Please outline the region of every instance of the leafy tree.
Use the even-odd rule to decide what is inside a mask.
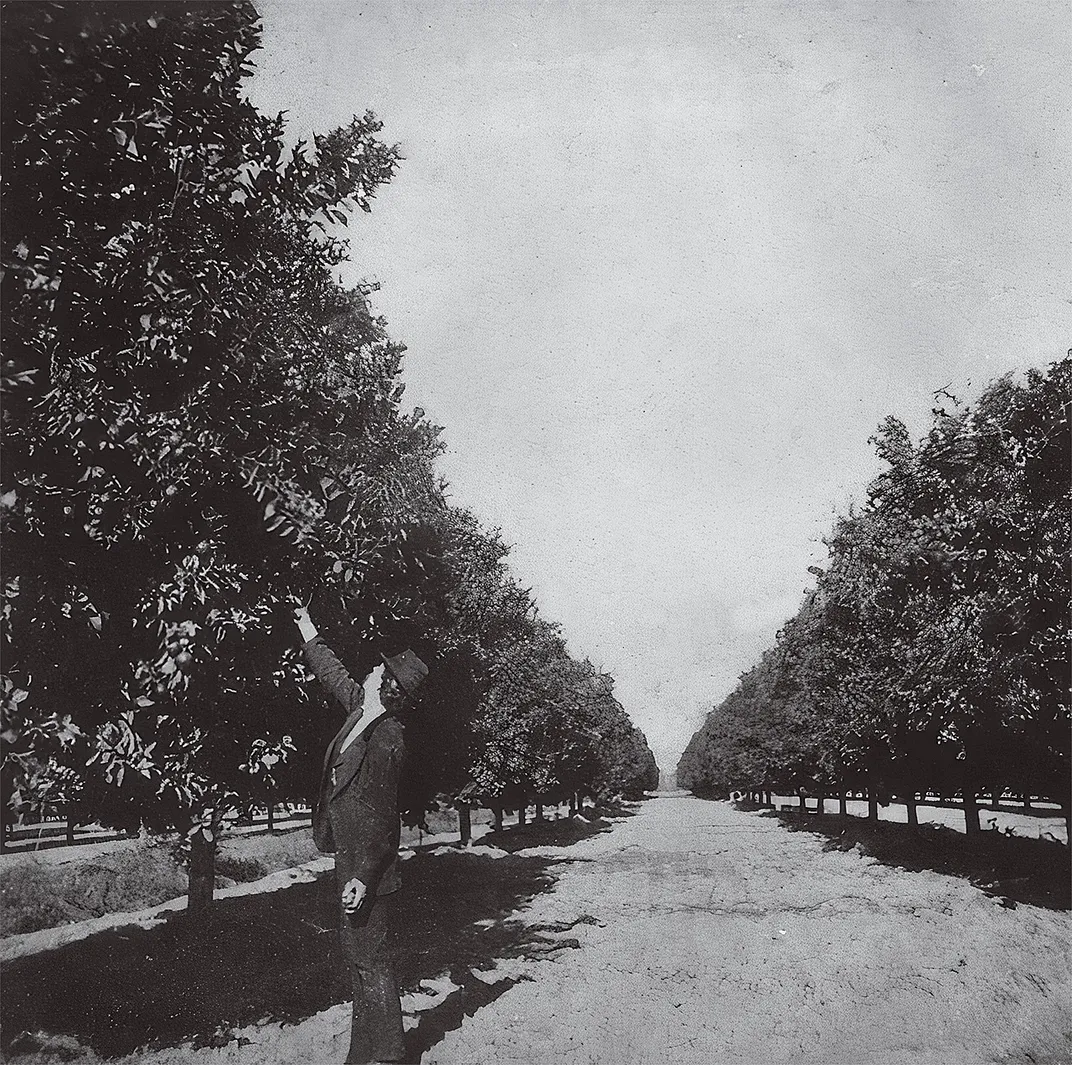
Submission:
[[[914,822],[916,796],[923,790],[962,794],[969,832],[978,832],[978,792],[1040,794],[1066,803],[1069,777],[1069,647],[1070,449],[1068,396],[1072,393],[1072,359],[1065,358],[1045,372],[1031,370],[1020,384],[1006,376],[990,385],[972,410],[945,393],[939,394],[932,427],[917,446],[897,419],[886,419],[873,442],[888,467],[870,486],[865,506],[839,521],[829,541],[830,561],[799,613],[782,632],[773,655],[774,682],[760,698],[759,731],[747,741],[753,752],[774,750],[786,693],[791,693],[797,727],[817,753],[817,779],[841,789],[864,786],[870,793],[872,817],[891,791],[904,797]],[[764,767],[741,763],[732,738],[713,745],[711,729],[725,727],[724,714],[704,725],[705,741],[691,744],[681,766],[687,780],[706,780],[715,764],[720,782],[737,767],[749,781],[759,781]],[[796,754],[784,752],[775,759],[782,772],[793,770]]]
[[[623,777],[618,759],[643,762],[640,737],[624,731],[624,715],[604,690],[595,724],[576,711],[594,683],[509,574],[502,539],[447,503],[433,464],[443,444],[421,410],[403,411],[402,354],[368,304],[369,288],[342,289],[334,275],[348,248],[333,232],[393,174],[399,158],[370,113],[306,145],[285,147],[282,117],[262,116],[241,95],[260,30],[251,3],[21,3],[4,7],[3,311],[6,325],[2,522],[7,551],[2,618],[4,783],[10,806],[66,804],[81,816],[192,832],[192,880],[211,893],[211,860],[222,814],[278,792],[307,794],[335,715],[299,660],[289,616],[291,603],[311,595],[318,624],[354,672],[363,673],[382,651],[410,645],[436,664],[412,738],[406,802],[412,819],[474,772],[499,789]],[[534,689],[503,696],[512,670]],[[516,738],[518,764],[499,756]],[[602,738],[617,754],[597,753]]]
[[[678,768],[680,786],[724,795],[732,791],[795,791],[801,786],[813,787],[817,779],[819,760],[812,719],[794,686],[779,648],[767,652],[759,664],[742,676],[736,689],[711,713],[684,753]]]
[[[405,804],[410,821],[418,820],[437,794],[456,794],[469,785],[487,801],[505,806],[523,805],[527,798],[556,798],[579,791],[600,795],[629,792],[633,796],[658,782],[651,777],[654,760],[642,736],[613,697],[613,679],[570,657],[558,627],[541,618],[528,590],[520,587],[507,566],[508,548],[497,531],[486,532],[471,514],[450,506],[431,507],[421,532],[429,548],[420,630],[411,631],[410,642],[426,641],[437,665],[420,703],[417,726],[411,733]]]
[[[256,740],[297,737],[297,763],[309,763],[325,732],[284,619],[291,597],[318,585],[365,641],[386,639],[409,607],[423,561],[408,545],[408,532],[436,486],[430,465],[440,446],[435,428],[401,410],[400,351],[368,308],[366,290],[343,291],[332,276],[346,245],[325,232],[355,206],[368,211],[374,190],[393,173],[398,153],[378,140],[379,123],[369,114],[305,147],[284,148],[282,119],[260,116],[239,91],[260,31],[253,7],[240,3],[25,4],[5,7],[3,191],[5,358],[3,525],[7,555],[4,608],[6,777],[14,803],[67,801],[116,823],[197,824],[257,791],[247,766]]]

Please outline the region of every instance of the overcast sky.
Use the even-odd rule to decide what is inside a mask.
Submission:
[[[326,131],[371,108],[406,155],[398,176],[353,227],[351,280],[378,279],[377,308],[407,348],[407,399],[445,427],[450,450],[441,464],[455,500],[504,532],[518,577],[533,588],[545,616],[562,622],[571,649],[617,677],[617,696],[647,736],[663,768],[670,770],[707,709],[726,695],[798,606],[835,514],[846,509],[878,469],[866,440],[889,412],[921,431],[939,387],[971,397],[997,374],[1051,362],[1072,344],[1069,180],[1072,138],[1067,52],[1069,3],[745,2],[454,0],[258,0],[266,32],[250,96],[264,111],[288,110],[294,136]]]

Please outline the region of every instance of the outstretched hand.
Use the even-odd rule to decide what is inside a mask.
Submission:
[[[303,641],[307,642],[318,635],[318,631],[309,614],[308,608],[305,604],[294,608],[293,611],[294,620],[301,634]]]

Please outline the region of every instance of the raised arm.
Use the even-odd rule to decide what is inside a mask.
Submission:
[[[344,707],[348,714],[360,710],[365,703],[363,685],[352,678],[346,668],[320,636],[305,607],[295,608],[294,616],[303,640],[303,651],[310,667],[326,690]]]

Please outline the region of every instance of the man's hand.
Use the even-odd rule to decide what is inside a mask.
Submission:
[[[356,878],[349,881],[345,886],[342,893],[342,900],[344,911],[348,914],[354,914],[359,908],[367,895],[367,887],[363,882]]]
[[[298,627],[304,642],[307,642],[318,635],[318,631],[309,614],[307,606],[302,606],[294,608],[293,612],[294,620]]]

